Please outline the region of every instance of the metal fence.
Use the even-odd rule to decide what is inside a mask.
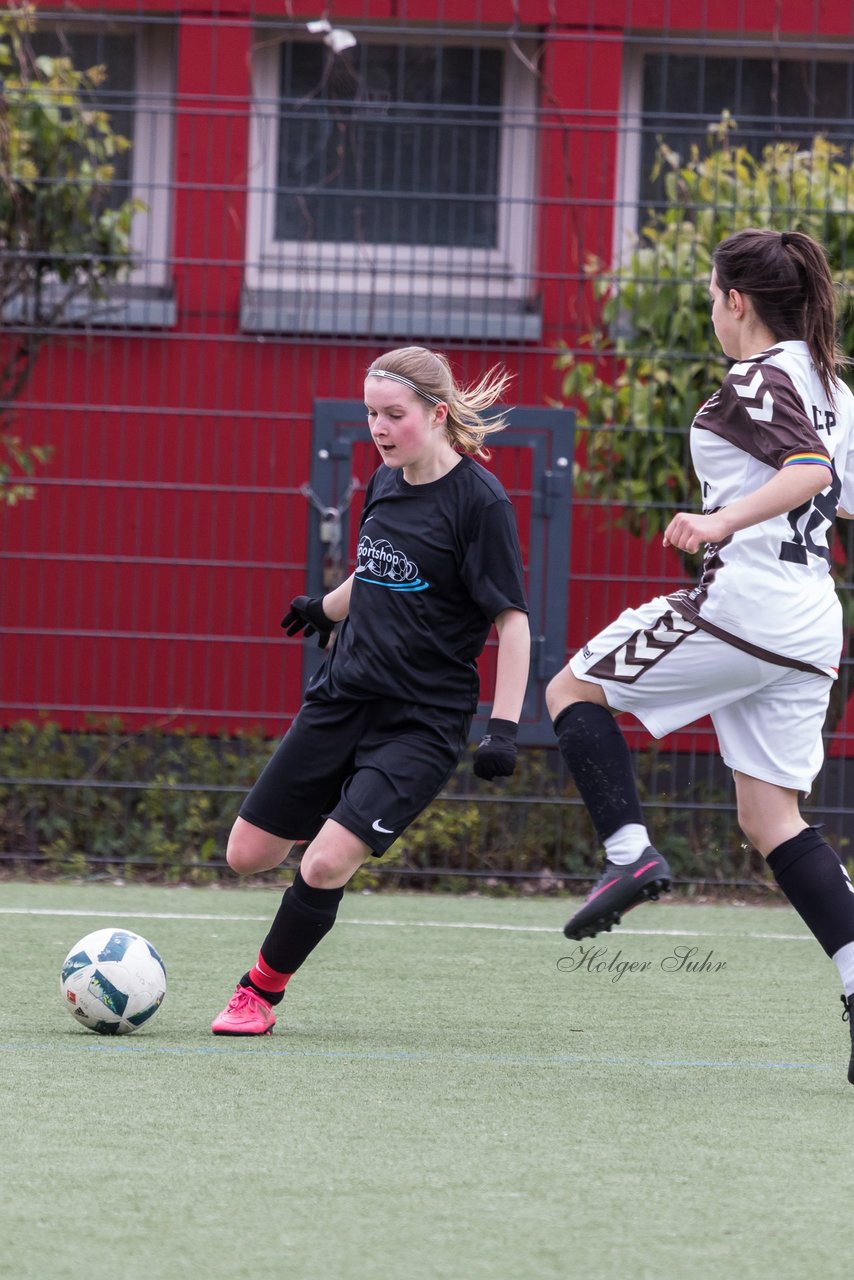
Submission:
[[[564,649],[545,660],[553,667],[621,609],[689,578],[693,567],[661,548],[657,522],[675,506],[697,502],[684,454],[685,430],[696,406],[722,374],[704,304],[708,236],[749,220],[807,226],[827,241],[837,278],[849,288],[854,268],[854,10],[850,4],[679,5],[633,1],[406,0],[312,7],[236,1],[210,4],[40,3],[38,28],[25,38],[29,82],[43,83],[56,56],[106,68],[106,79],[86,87],[79,110],[102,111],[131,145],[116,154],[99,213],[134,200],[129,264],[94,298],[68,294],[69,250],[61,235],[37,253],[22,221],[21,185],[60,206],[69,168],[36,149],[34,171],[22,173],[9,137],[24,90],[11,69],[3,82],[2,366],[3,493],[28,487],[32,496],[0,503],[3,858],[65,866],[216,868],[231,816],[258,760],[297,710],[303,685],[303,647],[278,633],[282,607],[323,560],[307,488],[313,472],[318,401],[359,399],[363,369],[378,352],[411,341],[444,349],[464,379],[499,361],[513,371],[516,403],[577,411],[571,529],[565,547]],[[395,865],[394,875],[550,886],[593,865],[592,835],[547,734],[531,745],[516,789],[479,788],[465,766]],[[761,871],[735,829],[730,784],[717,761],[709,725],[700,724],[659,746],[630,729],[653,825],[664,846],[681,850],[683,878],[754,883]],[[828,732],[828,762],[811,803],[845,849],[854,818],[846,787],[852,743],[847,652]],[[851,547],[839,536],[836,571],[849,614]],[[35,327],[43,341],[20,388],[14,382]],[[539,500],[532,479],[518,477],[514,496],[521,505]],[[32,446],[49,452],[23,475]],[[603,468],[616,439],[630,445]],[[31,267],[16,293],[12,272]],[[357,511],[366,476],[350,495]]]

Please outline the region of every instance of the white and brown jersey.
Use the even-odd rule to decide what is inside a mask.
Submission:
[[[831,576],[828,537],[838,506],[850,511],[854,502],[854,397],[842,383],[831,405],[814,370],[806,343],[788,340],[732,367],[720,389],[701,407],[691,427],[691,457],[701,488],[704,512],[711,513],[762,487],[782,466],[813,465],[827,469],[827,488],[794,510],[738,532],[719,543],[706,545],[701,578],[695,587],[676,592],[667,599],[681,617],[758,656],[796,668],[836,675],[842,640],[841,610]]]

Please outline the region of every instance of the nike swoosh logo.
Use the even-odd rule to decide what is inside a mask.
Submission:
[[[372,824],[373,829],[378,832],[388,834],[392,834],[394,830],[385,827],[381,824],[381,820],[377,819]]]

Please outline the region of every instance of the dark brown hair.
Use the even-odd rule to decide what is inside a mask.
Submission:
[[[807,344],[821,384],[830,401],[835,398],[837,371],[848,362],[838,343],[836,293],[823,246],[803,232],[778,232],[766,229],[744,229],[723,240],[714,251],[713,262],[718,286],[725,295],[733,289],[750,297],[758,319],[774,336],[777,341],[802,340]]]

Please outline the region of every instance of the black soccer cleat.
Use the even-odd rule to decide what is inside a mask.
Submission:
[[[620,923],[622,915],[645,900],[657,900],[660,894],[671,890],[672,873],[666,861],[654,847],[648,846],[637,862],[622,866],[607,862],[605,871],[577,913],[569,920],[564,929],[566,937],[577,940],[595,936],[599,931],[610,931],[613,926]]]
[[[844,994],[840,997],[844,1006],[844,1011],[842,1015],[843,1020],[848,1021],[851,1038],[852,1046],[848,1069],[848,1079],[849,1083],[854,1084],[854,995],[846,997]]]

